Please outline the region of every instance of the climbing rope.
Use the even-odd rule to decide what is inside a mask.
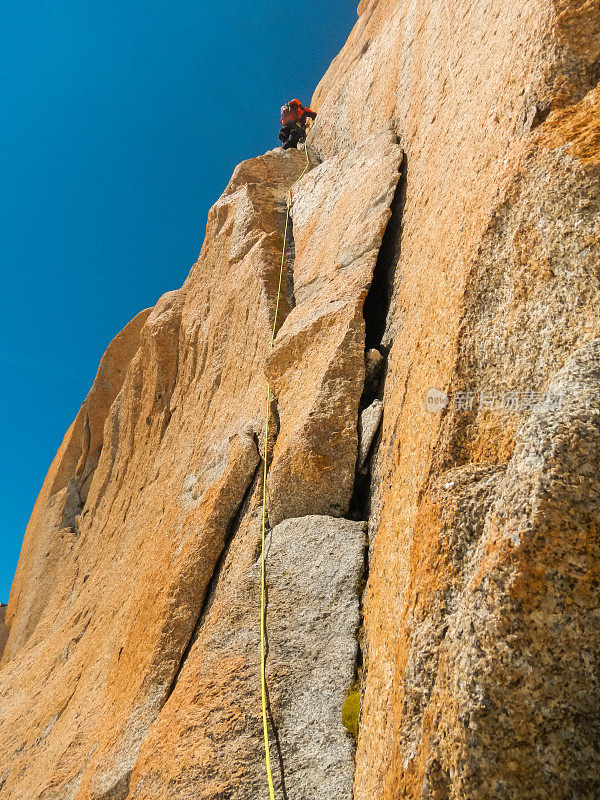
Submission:
[[[267,385],[266,419],[265,426],[263,468],[261,554],[261,604],[260,639],[261,661],[260,673],[263,728],[266,768],[270,800],[275,800],[275,796],[271,769],[269,741],[267,718],[265,644],[266,612],[266,606],[265,601],[266,591],[265,548],[266,526],[267,477],[268,469],[267,457],[268,449],[268,426],[270,410],[270,386]],[[306,164],[302,173],[289,189],[287,197],[286,219],[274,318],[269,349],[272,349],[275,337],[284,266],[293,189],[306,173],[310,166],[308,149],[305,143]]]

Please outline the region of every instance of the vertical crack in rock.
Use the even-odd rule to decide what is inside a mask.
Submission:
[[[252,497],[256,490],[262,469],[262,461],[260,461],[240,503],[239,507],[229,525],[222,550],[217,560],[211,577],[207,585],[205,596],[191,636],[183,651],[179,664],[171,685],[166,695],[165,702],[168,700],[176,686],[177,682],[192,648],[197,638],[204,619],[209,610],[215,594],[227,555],[241,524],[241,520],[247,512]]]
[[[399,0],[360,0],[360,19],[311,101],[319,112],[309,143],[321,160],[297,186],[275,348],[265,366],[277,288],[286,192],[305,167],[303,152],[275,150],[241,164],[209,215],[204,246],[182,292],[178,333],[169,313],[141,343],[144,311],[109,345],[90,393],[61,445],[31,515],[0,639],[11,627],[0,670],[0,792],[5,800],[149,800],[255,800],[266,795],[259,688],[260,490],[256,444],[236,435],[249,420],[264,420],[265,371],[274,385],[281,423],[269,478],[269,680],[271,708],[290,799],[351,800],[354,744],[341,726],[340,708],[356,664],[357,583],[362,569],[362,524],[339,516],[369,516],[372,555],[365,611],[364,700],[354,779],[355,800],[490,800],[599,797],[599,461],[598,86],[600,58],[597,1],[430,3]],[[563,407],[428,414],[422,399],[434,385],[437,389],[566,393]],[[410,156],[410,196],[406,205],[396,189],[400,151],[390,121]],[[383,370],[386,374],[385,417],[378,440]],[[358,498],[355,467],[368,473]],[[219,459],[232,445],[231,463]]]
[[[351,797],[353,742],[343,731],[341,713],[344,697],[353,679],[358,649],[359,601],[365,554],[363,523],[323,516],[308,515],[276,524],[270,532],[267,553],[269,591],[267,600],[269,713],[272,737],[272,762],[281,766],[275,782],[283,795],[321,797]],[[213,705],[229,691],[236,691],[224,708],[259,713],[260,703],[241,700],[257,691],[256,672],[251,669],[247,686],[246,669],[259,658],[255,613],[245,618],[259,598],[260,563],[235,566],[248,542],[254,540],[254,559],[260,520],[259,486],[252,488],[236,523],[235,548],[225,547],[213,576],[200,617],[175,679],[169,699],[142,748],[135,769],[131,797],[160,794],[175,766],[159,757],[157,742],[169,734],[180,738],[183,760],[179,759],[177,790],[184,796],[189,790],[186,766],[188,733],[177,733],[182,705],[187,728],[206,731],[212,744],[205,760],[198,739],[188,742],[195,752],[193,777],[196,796],[213,797],[224,790],[230,798],[251,798],[264,786],[259,718],[254,727],[243,724],[234,736],[227,725],[221,732],[217,720],[225,713]],[[365,240],[356,242],[337,226],[332,235],[340,239],[340,268],[347,273],[354,267],[354,283],[340,307],[362,322],[352,326],[352,347],[358,354],[353,408],[346,418],[354,423],[365,382],[363,302],[370,284],[398,177],[398,151],[393,134],[384,137],[384,169],[393,161],[396,174],[378,184],[366,165],[378,149],[369,141],[362,152],[351,155],[350,164],[377,195],[372,230],[366,220],[360,230]],[[291,309],[277,334],[276,349],[301,303],[303,321],[312,306],[327,305],[331,300],[319,274],[311,276],[305,258],[298,272],[289,247],[285,267],[295,286],[286,296]],[[324,630],[325,618],[333,618],[348,604],[354,619],[334,623],[346,643],[341,653]],[[228,689],[220,688],[214,701],[211,696],[232,657],[237,661],[235,682],[228,678]],[[322,601],[323,608],[317,611],[320,632],[302,630],[311,609]],[[310,545],[316,551],[294,561],[294,548],[306,549]],[[302,225],[301,188],[296,196],[295,215]],[[295,641],[282,653],[281,632]],[[381,365],[374,365],[368,380],[377,383]],[[231,606],[223,614],[223,603],[243,603],[236,612]],[[283,575],[277,574],[279,556],[285,555]],[[321,334],[325,348],[331,331],[326,325]],[[301,583],[304,599],[294,596],[293,587]],[[320,598],[319,585],[327,583],[328,596]],[[330,769],[335,752],[340,760],[339,769]],[[191,685],[196,687],[193,704],[189,701]],[[327,752],[324,774],[318,767]],[[304,664],[302,648],[308,648],[308,662]],[[327,176],[319,191],[328,193]],[[338,544],[327,538],[337,530]],[[315,710],[306,700],[314,694]],[[347,208],[339,220],[347,224]],[[295,227],[288,242],[295,245]],[[346,561],[351,574],[343,578]],[[292,290],[299,304],[293,307]],[[318,240],[311,241],[317,255]],[[330,728],[324,727],[323,710]],[[236,646],[227,645],[232,636]],[[367,199],[368,215],[373,212]],[[327,573],[328,565],[337,575]],[[243,601],[248,594],[254,602]],[[312,439],[311,449],[319,445]]]
[[[403,209],[406,201],[407,169],[405,155],[399,168],[400,176],[391,206],[391,213],[377,258],[372,281],[363,306],[363,315],[365,323],[365,383],[359,406],[358,427],[358,437],[359,447],[354,488],[350,506],[349,516],[354,519],[368,519],[370,514],[371,490],[371,465],[379,437],[378,433],[383,413],[383,402],[388,353],[392,343],[391,334],[386,335],[386,327],[395,281],[395,271],[400,254]]]
[[[268,495],[269,520],[273,526],[287,518],[316,514],[338,517],[347,515],[353,491],[358,445],[356,421],[364,383],[365,322],[363,310],[399,178],[398,168],[403,156],[394,133],[387,127],[364,140],[353,150],[323,162],[302,179],[294,191],[294,292],[296,304],[279,330],[267,369],[269,381],[277,398],[281,425],[269,474]]]
[[[346,693],[353,680],[359,619],[358,594],[363,562],[364,540],[363,523],[327,517],[310,516],[286,521],[269,532],[267,539],[268,609],[267,618],[268,650],[267,677],[271,721],[270,742],[276,797],[351,800],[354,769],[354,743],[342,726],[341,711]],[[260,540],[261,492],[258,484],[241,518],[234,545],[225,555],[199,630],[173,692],[141,748],[131,784],[130,800],[152,797],[158,800],[214,800],[218,797],[247,800],[265,796],[266,789],[259,680],[259,632],[260,560],[255,557]]]
[[[358,452],[354,488],[350,503],[349,518],[359,520],[370,519],[373,488],[372,483],[372,464],[376,456],[380,438],[388,354],[391,346],[391,338],[386,338],[386,347],[382,344],[386,331],[386,326],[394,288],[395,271],[400,252],[403,210],[406,200],[407,171],[405,155],[399,170],[400,176],[391,205],[391,213],[377,258],[372,281],[362,310],[365,323],[365,383],[359,405],[358,422]],[[344,710],[348,709],[344,722],[356,737],[360,726],[366,677],[366,643],[364,633],[364,613],[363,594],[369,578],[369,545],[365,548],[360,597],[360,627],[357,634],[356,680],[346,699]]]
[[[373,279],[363,307],[363,314],[365,321],[365,347],[367,351],[373,348],[380,350],[384,349],[387,356],[393,340],[386,335],[386,329],[395,283],[396,269],[400,259],[402,224],[403,211],[406,203],[406,192],[408,171],[406,154],[399,169],[400,176],[391,205],[391,216],[387,224],[373,273]]]
[[[249,419],[254,432],[261,424],[265,392],[264,365],[275,305],[287,191],[306,166],[303,153],[277,150],[240,165],[222,197],[210,212],[203,249],[182,290],[163,296],[153,311],[140,314],[114,341],[103,358],[95,384],[50,471],[33,513],[9,607],[13,645],[2,656],[13,661],[0,675],[0,761],[12,766],[3,793],[34,796],[50,785],[58,798],[68,798],[74,774],[79,776],[73,796],[95,798],[124,791],[140,745],[168,699],[176,693],[175,677],[185,672],[192,637],[197,636],[200,616],[208,614],[209,596],[221,579],[218,563],[225,560],[231,525],[260,461],[253,433],[246,436]],[[74,701],[50,730],[48,722],[77,686]],[[93,611],[93,619],[80,642],[69,634]],[[279,321],[285,321],[292,294],[287,281]],[[17,674],[22,693],[16,705],[11,680]],[[42,756],[35,743],[46,728]],[[293,232],[285,265],[291,271]],[[98,745],[88,763],[89,741]],[[22,751],[14,752],[16,736],[24,745]],[[213,450],[222,456],[213,463]]]
[[[287,298],[287,302],[290,312],[296,305],[296,301],[294,291],[294,276],[295,248],[293,215],[293,211],[290,209],[287,234],[284,267],[284,274],[282,282],[282,288]],[[279,330],[285,319],[278,320],[277,330]]]
[[[74,533],[78,534],[78,524],[77,519],[84,507],[84,502],[81,496],[77,480],[73,477],[68,484],[65,498],[60,527],[69,529]]]

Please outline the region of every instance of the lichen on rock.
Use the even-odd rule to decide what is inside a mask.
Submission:
[[[342,708],[341,718],[344,726],[349,733],[356,739],[358,739],[360,707],[360,689],[355,687],[347,695]]]

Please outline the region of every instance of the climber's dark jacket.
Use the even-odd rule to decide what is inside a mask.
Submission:
[[[283,149],[288,149],[297,146],[300,141],[304,141],[306,137],[306,129],[299,123],[295,122],[287,125],[283,126],[279,134],[279,138],[282,142]]]

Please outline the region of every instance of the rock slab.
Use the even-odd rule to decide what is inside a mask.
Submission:
[[[351,800],[354,769],[354,743],[342,724],[342,705],[355,676],[359,614],[359,585],[363,573],[365,540],[362,523],[320,516],[286,520],[269,532],[267,544],[267,675],[270,717],[271,760],[277,800]],[[232,542],[178,683],[141,749],[131,782],[130,800],[165,800],[174,798],[250,800],[268,798],[262,734],[259,674],[260,563],[255,559],[260,540],[259,490]]]

